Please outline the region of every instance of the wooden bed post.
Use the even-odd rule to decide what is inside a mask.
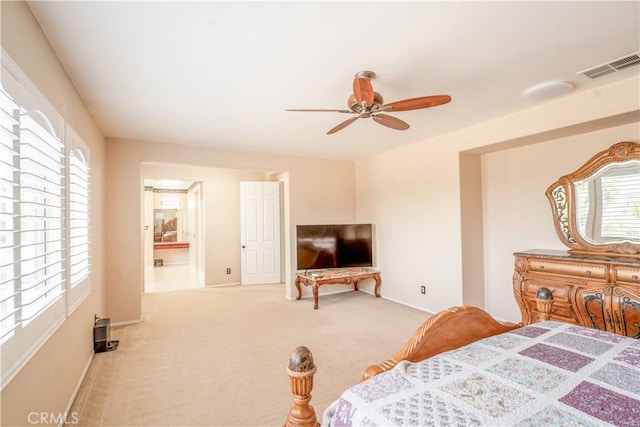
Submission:
[[[314,427],[319,426],[314,409],[309,403],[311,399],[311,393],[313,386],[313,377],[317,369],[313,361],[313,356],[309,349],[303,346],[298,346],[291,354],[289,364],[287,371],[290,378],[290,387],[293,397],[293,406],[290,408],[285,425],[287,427]]]

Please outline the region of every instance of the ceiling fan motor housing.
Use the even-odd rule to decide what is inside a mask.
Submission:
[[[355,95],[352,94],[348,99],[347,104],[350,110],[356,114],[360,114],[364,112],[362,105],[358,104]],[[372,105],[368,108],[369,112],[374,112],[380,109],[384,103],[382,95],[378,92],[374,92],[374,100]]]

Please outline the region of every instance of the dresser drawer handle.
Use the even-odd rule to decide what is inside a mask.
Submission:
[[[586,270],[586,274],[589,275],[591,274],[591,271],[590,270]]]
[[[544,265],[540,265],[540,269],[544,269]]]
[[[632,278],[633,280],[637,280],[638,279],[638,275],[633,275]]]

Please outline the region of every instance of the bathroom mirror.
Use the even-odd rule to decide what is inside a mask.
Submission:
[[[180,210],[176,209],[154,209],[154,243],[175,242],[180,242]]]
[[[546,194],[551,204],[556,232],[565,245],[569,247],[571,252],[592,253],[633,257],[640,258],[640,144],[631,142],[620,142],[594,156],[575,172],[562,177],[547,189]]]

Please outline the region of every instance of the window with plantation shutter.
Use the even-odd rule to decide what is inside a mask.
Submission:
[[[2,62],[0,86],[0,373],[0,390],[11,380],[90,292],[89,210],[90,202],[90,190],[89,149],[12,61],[2,52]]]
[[[0,323],[0,359],[1,372],[0,383],[3,388],[65,320],[66,267],[64,214],[65,206],[64,190],[65,186],[64,145],[61,136],[63,130],[62,119],[48,103],[33,89],[4,69],[4,56],[0,89],[2,106],[2,159],[1,186],[1,230],[2,242],[0,264]]]
[[[20,209],[21,315],[22,322],[29,322],[42,311],[61,298],[64,291],[64,266],[65,268],[63,217],[64,202],[63,185],[63,143],[42,113],[33,110],[20,113]]]
[[[90,289],[89,277],[90,269],[89,232],[89,149],[71,128],[67,127],[66,135],[69,148],[68,161],[68,246],[68,276],[69,280],[68,311],[72,311],[89,293]]]
[[[18,240],[16,233],[18,189],[18,146],[19,136],[18,119],[19,109],[12,99],[4,90],[0,90],[0,344],[15,336],[19,299],[19,287],[16,251]]]

